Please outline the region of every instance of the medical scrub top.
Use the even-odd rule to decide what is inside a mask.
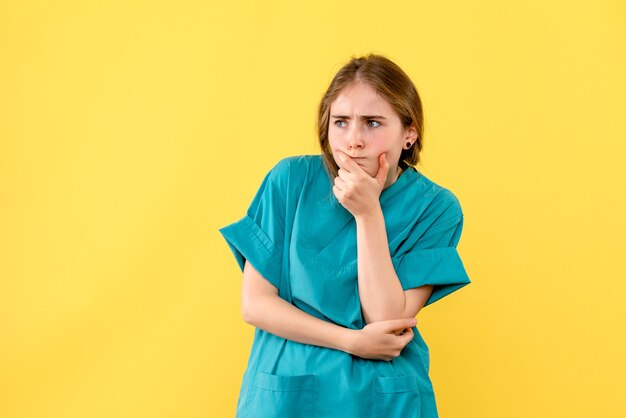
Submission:
[[[280,159],[265,176],[245,215],[238,221],[219,229],[234,255],[242,272],[245,259],[279,291],[279,296],[311,315],[340,326],[358,330],[365,327],[358,291],[357,240],[355,217],[339,203],[332,191],[332,183],[324,167],[321,155],[298,155]],[[433,418],[438,417],[435,397],[429,374],[429,349],[415,326],[414,338],[405,346],[400,355],[390,361],[365,359],[340,350],[295,342],[256,328],[248,362],[241,386],[236,412],[237,418],[316,418],[363,418]],[[404,290],[429,284],[434,286],[425,307],[471,283],[456,248],[463,226],[463,214],[459,201],[451,191],[436,184],[410,165],[400,175],[396,181],[382,191],[379,198],[385,222],[392,263]]]

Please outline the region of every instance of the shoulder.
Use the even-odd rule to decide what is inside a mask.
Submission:
[[[302,171],[306,172],[317,156],[315,155],[295,155],[291,156],[284,157],[278,160],[272,168],[271,171],[275,174],[273,175],[277,177],[289,175],[291,173],[297,174]]]
[[[443,187],[437,195],[437,204],[442,212],[446,212],[449,216],[458,217],[462,217],[463,215],[462,207],[460,202],[456,195],[449,189]]]
[[[273,166],[268,174],[269,179],[279,188],[286,192],[291,188],[293,191],[295,185],[302,184],[310,170],[316,164],[321,161],[321,155],[295,155],[280,158]]]
[[[438,225],[445,224],[449,222],[459,222],[463,217],[463,209],[459,199],[452,190],[448,188],[436,183],[423,175],[421,175],[424,186],[425,195],[429,195],[429,203],[422,216],[430,218]]]

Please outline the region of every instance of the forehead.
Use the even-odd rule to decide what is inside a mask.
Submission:
[[[356,82],[345,87],[331,104],[331,112],[344,114],[348,113],[363,114],[393,115],[394,111],[390,104],[370,85],[364,82]]]

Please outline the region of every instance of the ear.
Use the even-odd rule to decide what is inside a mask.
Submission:
[[[413,124],[408,128],[406,129],[405,140],[411,140],[411,142],[415,141],[417,138],[417,130]]]

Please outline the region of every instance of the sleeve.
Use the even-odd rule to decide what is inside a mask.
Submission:
[[[463,227],[464,217],[458,200],[453,196],[452,200],[427,228],[421,235],[409,250],[392,259],[397,274],[404,290],[418,287],[428,284],[433,285],[433,291],[424,306],[427,306],[471,283],[456,247],[460,239]],[[425,219],[422,223],[429,223]]]
[[[223,227],[219,231],[229,246],[242,272],[244,268],[244,262],[246,258],[262,276],[279,290],[281,276],[285,218],[285,201],[284,178],[287,174],[287,162],[282,160],[267,173],[244,216],[235,222]]]

